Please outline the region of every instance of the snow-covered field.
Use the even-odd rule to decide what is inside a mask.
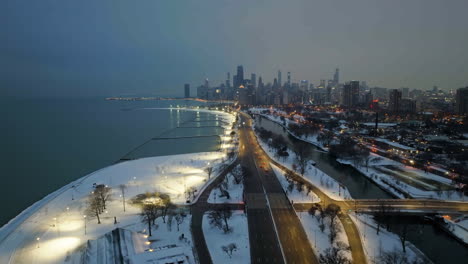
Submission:
[[[271,162],[270,164],[276,176],[280,182],[289,199],[291,202],[304,203],[316,203],[320,202],[320,198],[314,193],[312,191],[307,194],[306,188],[305,190],[303,187],[302,191],[298,191],[295,185],[290,192],[288,189],[289,183],[285,176],[285,172],[273,164]]]
[[[88,240],[97,238],[117,227],[129,225],[139,221],[139,209],[128,204],[124,213],[121,195],[117,185],[122,184],[127,186],[126,195],[127,199],[140,193],[156,191],[168,193],[172,201],[179,204],[184,204],[186,200],[184,192],[186,187],[193,187],[200,189],[208,177],[204,169],[209,163],[216,164],[223,155],[219,152],[212,152],[147,158],[119,163],[101,170],[85,178],[60,194],[54,199],[45,204],[17,228],[20,232],[15,232],[6,238],[0,246],[0,256],[2,261],[19,247],[14,261],[25,261],[29,263],[61,263],[68,252],[73,250]],[[109,204],[106,212],[102,214],[102,224],[98,225],[96,220],[84,216],[87,195],[93,190],[93,183],[109,185],[113,190],[113,200]],[[114,225],[114,215],[120,224]],[[2,232],[8,232],[8,228],[2,228]],[[87,234],[84,234],[85,222]]]
[[[372,157],[368,169],[364,166],[357,166],[350,161],[341,159],[337,159],[338,162],[352,166],[362,173],[364,175],[372,179],[381,186],[401,198],[405,198],[402,194],[396,190],[407,193],[414,198],[423,198],[438,199],[460,201],[464,201],[467,199],[461,193],[453,190],[447,191],[442,191],[438,192],[434,190],[430,191],[417,188],[380,171],[377,171],[375,167],[384,168],[381,166],[389,165],[397,167],[416,176],[409,179],[421,185],[427,186],[427,188],[435,189],[437,188],[426,183],[422,179],[427,179],[445,185],[451,185],[451,180],[434,174],[429,172],[425,172],[419,169],[409,166],[403,164],[371,152]],[[396,173],[402,177],[411,177],[395,171],[391,173]]]
[[[338,218],[335,220],[337,223],[339,232],[332,245],[329,238],[330,232],[329,226],[330,220],[328,217],[324,218],[324,231],[321,231],[320,227],[320,214],[317,210],[314,215],[311,215],[307,212],[297,212],[297,213],[306,233],[312,247],[315,251],[317,255],[324,254],[324,251],[340,242],[344,244],[347,247],[349,247],[349,243],[343,226]],[[352,260],[351,251],[345,251],[344,254],[349,260]]]
[[[227,200],[226,196],[221,196],[222,192],[219,188],[213,188],[211,192],[210,193],[208,200],[209,203],[239,203],[243,202],[243,183],[236,184],[235,179],[232,173],[231,172],[226,175],[225,181],[227,185],[227,190],[229,193],[230,198],[228,199]],[[237,172],[234,173],[241,173],[243,172],[238,172],[242,169],[240,164],[233,169],[237,171]]]
[[[208,248],[214,264],[234,264],[241,263],[246,264],[250,263],[250,251],[248,231],[247,216],[241,211],[233,211],[232,216],[228,221],[229,225],[232,229],[232,232],[226,234],[221,230],[210,225],[208,216],[206,213],[203,217],[202,226]],[[230,257],[220,248],[231,243],[235,243],[238,249],[232,253],[232,257]]]
[[[191,186],[199,191],[205,186],[208,176],[204,168],[215,167],[211,178],[216,177],[220,162],[226,159],[226,153],[220,151],[145,158],[123,162],[104,168],[79,179],[52,193],[25,210],[0,229],[0,263],[63,263],[65,259],[88,240],[97,239],[105,234],[118,227],[138,231],[143,231],[140,223],[139,208],[126,204],[126,212],[123,211],[123,198],[118,186],[122,184],[126,186],[125,197],[127,201],[138,194],[157,191],[169,194],[172,201],[177,204],[186,204],[187,198],[184,191]],[[112,200],[108,202],[106,211],[101,214],[101,224],[97,224],[97,220],[90,215],[85,215],[87,197],[93,190],[93,184],[104,184],[112,188]],[[193,260],[193,255],[191,249],[191,236],[188,228],[190,219],[187,217],[181,231],[175,233],[176,227],[169,233],[165,232],[166,227],[161,225],[154,233],[161,236],[161,240],[153,245],[162,246],[166,243],[174,243]],[[224,126],[230,129],[235,116],[222,112],[216,112],[222,119],[229,123]],[[230,130],[226,130],[226,135],[222,137],[224,147],[229,148],[228,143]],[[177,240],[180,232],[183,232],[188,242]],[[116,218],[118,224],[113,224]]]
[[[351,199],[349,192],[346,187],[342,186],[334,179],[323,172],[317,168],[310,164],[309,164],[303,178],[319,188],[331,198],[337,200],[342,200]],[[277,158],[275,155],[274,150],[270,147],[257,136],[258,141],[265,152],[268,154],[270,158],[281,164],[289,169],[293,170],[293,164],[297,163],[295,155],[292,151],[288,150],[289,156],[287,157]]]
[[[383,252],[388,251],[396,250],[401,251],[402,249],[401,243],[397,235],[393,233],[387,231],[382,226],[380,229],[379,235],[377,235],[376,228],[377,225],[370,215],[360,215],[350,214],[351,219],[352,219],[358,228],[365,253],[368,259],[368,263],[375,263],[371,261],[378,260],[379,257]],[[419,255],[415,251],[417,248],[408,242],[407,241],[407,245],[410,245],[406,248],[408,259],[414,259]]]

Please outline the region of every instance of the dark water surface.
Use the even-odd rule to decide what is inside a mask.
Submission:
[[[210,135],[222,132],[219,127],[184,128],[187,124],[191,127],[210,125],[214,126],[219,125],[214,115],[204,112],[149,109],[142,109],[187,105],[191,106],[204,104],[191,101],[107,101],[102,98],[82,98],[78,99],[0,99],[1,120],[0,145],[0,176],[1,180],[0,195],[0,226],[39,199],[68,183],[91,172],[114,163],[128,154],[138,146],[150,139],[158,136],[167,137]],[[154,140],[130,154],[132,158],[216,150],[219,140],[216,136],[200,139],[188,138],[181,140]]]

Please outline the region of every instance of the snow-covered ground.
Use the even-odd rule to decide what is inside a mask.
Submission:
[[[420,181],[412,176],[410,180],[434,190],[423,190],[395,178],[389,175],[370,167],[368,169],[361,166],[356,166],[351,161],[340,159],[336,159],[341,163],[351,165],[366,176],[372,179],[383,188],[394,194],[396,197],[404,198],[403,192],[414,198],[424,198],[448,200],[463,201],[467,199],[461,192],[457,192],[453,190],[441,191],[435,191],[440,188],[436,186],[432,186],[424,181]],[[279,116],[285,113],[274,109],[254,108],[251,111],[264,117],[286,128],[291,135],[299,139],[312,144],[320,148],[325,151],[329,151],[324,147],[322,143],[317,140],[318,135],[298,136],[291,132],[288,128],[289,123],[297,124],[297,122],[286,118],[284,123]],[[373,153],[370,154],[376,157],[382,158],[379,161],[371,165],[375,166],[388,165],[396,166],[410,173],[422,178],[428,179],[444,185],[451,185],[451,180],[429,172],[425,172],[421,170]],[[265,110],[270,110],[268,115],[261,112]],[[408,175],[400,174],[401,177],[409,177]]]
[[[377,235],[376,228],[377,225],[370,215],[362,215],[350,214],[351,219],[352,219],[358,228],[361,238],[363,245],[364,251],[367,257],[369,263],[376,263],[372,261],[378,260],[379,257],[383,252],[388,251],[396,250],[401,251],[402,249],[401,243],[397,235],[393,233],[387,231],[382,226],[380,229],[379,235]],[[407,248],[406,246],[407,255],[410,260],[422,255],[422,253],[413,245],[407,241]]]
[[[270,163],[271,166],[276,176],[280,182],[289,199],[291,202],[304,203],[316,203],[320,202],[320,198],[314,193],[312,191],[307,194],[307,190],[303,187],[302,191],[298,191],[295,185],[294,186],[290,192],[288,189],[289,183],[285,176],[285,172],[281,169],[274,165],[275,164]]]
[[[148,236],[147,225],[142,223],[136,219],[127,218],[128,225],[122,222],[117,225],[123,228],[128,235],[124,236],[119,239],[123,253],[127,253],[124,257],[136,263],[143,263],[149,260],[159,260],[163,263],[178,259],[183,259],[187,262],[192,264],[196,263],[192,253],[192,239],[190,229],[191,216],[187,214],[183,221],[179,226],[179,231],[175,221],[164,223],[161,217],[157,218],[155,228],[152,229],[152,237]],[[81,248],[71,253],[69,263],[81,263],[82,255],[86,254],[87,263],[103,263],[106,259],[107,263],[113,263],[115,245],[113,245],[113,241],[108,239],[109,233],[106,236],[93,240],[87,243],[87,248]],[[109,250],[102,250],[105,248]]]
[[[331,198],[337,200],[342,200],[351,199],[351,195],[345,186],[341,186],[337,181],[323,172],[319,169],[310,164],[309,164],[303,177],[303,178],[319,188]],[[289,156],[285,157],[277,158],[275,155],[275,151],[271,148],[257,136],[258,141],[263,149],[269,156],[272,159],[286,167],[292,170],[293,166],[296,162],[296,156],[292,151],[288,150]]]
[[[443,219],[445,223],[445,226],[449,232],[450,232],[457,237],[466,244],[468,245],[468,218],[463,218],[462,220],[458,221],[454,221],[444,218]]]
[[[233,211],[232,216],[228,221],[230,228],[232,228],[232,232],[226,234],[221,230],[209,224],[208,213],[203,216],[202,226],[208,248],[214,264],[234,264],[241,263],[246,264],[250,263],[250,252],[247,217],[242,211]],[[220,248],[231,243],[235,243],[238,249],[232,253],[232,257],[230,257]]]
[[[118,186],[122,184],[126,185],[125,196],[127,200],[140,193],[157,191],[169,194],[172,201],[177,204],[186,204],[187,198],[184,191],[191,186],[199,191],[205,187],[208,177],[205,167],[213,167],[212,180],[218,173],[219,165],[222,160],[226,160],[226,155],[224,150],[232,147],[227,143],[230,139],[229,134],[234,119],[233,115],[217,111],[217,116],[226,121],[225,128],[225,134],[222,138],[222,151],[186,154],[145,158],[123,162],[101,169],[77,180],[48,195],[25,210],[0,229],[0,263],[63,263],[66,257],[89,240],[97,239],[105,234],[118,227],[134,230],[141,230],[139,212],[139,208],[126,204],[126,212],[123,212],[123,198]],[[101,214],[101,224],[97,224],[96,220],[90,215],[85,215],[86,204],[88,195],[93,189],[94,183],[107,185],[112,188],[112,199],[108,204],[105,212]],[[179,241],[175,231],[177,227],[173,227],[174,237],[162,230],[161,224],[159,229],[155,231],[156,236],[159,232],[165,238],[155,244],[161,246],[165,243],[175,243],[194,260],[190,245],[183,241]],[[187,241],[191,241],[190,233],[188,227],[190,219],[186,219],[183,231]],[[114,225],[114,216],[118,223]]]
[[[237,184],[233,175],[231,172],[226,175],[224,182],[226,182],[228,187],[227,190],[229,193],[230,198],[228,200],[225,196],[219,197],[222,193],[219,188],[213,188],[209,195],[208,202],[211,203],[243,203],[243,183],[241,182]],[[240,164],[233,169],[234,173],[242,173]]]
[[[89,239],[95,239],[117,227],[129,225],[139,221],[139,209],[128,204],[124,213],[121,195],[117,185],[124,184],[128,187],[124,196],[128,199],[140,193],[155,191],[165,192],[169,194],[173,202],[183,205],[186,201],[185,188],[192,187],[199,189],[203,186],[208,177],[203,168],[220,161],[218,160],[225,155],[219,152],[188,154],[147,158],[124,162],[105,168],[82,179],[50,201],[45,204],[20,225],[18,229],[4,240],[0,246],[0,263],[8,263],[9,253],[17,250],[14,261],[25,261],[29,263],[61,263],[68,252],[72,251]],[[93,183],[109,185],[113,190],[113,200],[109,204],[106,212],[102,214],[102,224],[98,225],[97,221],[88,216],[84,218],[87,196],[93,189]],[[1,232],[9,232],[8,225],[1,230]],[[114,226],[114,215],[120,224]],[[85,222],[87,234],[84,234]]]
[[[341,242],[347,247],[349,247],[348,239],[343,226],[337,216],[336,221],[339,231],[335,240],[332,245],[329,238],[330,232],[329,226],[330,220],[327,216],[324,219],[324,231],[321,231],[320,227],[320,214],[317,210],[314,215],[311,215],[307,212],[297,212],[297,213],[306,233],[312,247],[315,251],[317,255],[323,254],[326,249],[336,245],[337,243]],[[351,251],[345,251],[344,254],[349,260],[352,260]]]
[[[373,180],[381,186],[400,198],[404,198],[402,191],[414,198],[424,198],[462,201],[466,200],[465,196],[460,193],[453,190],[441,191],[436,191],[437,187],[429,184],[425,180],[433,181],[445,186],[451,185],[451,180],[434,174],[429,172],[425,172],[419,169],[409,166],[403,164],[371,152],[371,160],[369,163],[369,168],[362,166],[357,166],[350,161],[349,160],[337,159],[338,162],[352,166],[366,176]],[[412,175],[412,177],[407,174],[393,170],[389,170],[390,173],[395,173],[401,177],[405,177],[414,182],[430,190],[423,190],[407,183],[392,176],[382,172],[387,165],[394,166],[399,169]]]

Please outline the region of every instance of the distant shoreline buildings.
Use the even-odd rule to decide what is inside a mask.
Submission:
[[[456,96],[451,92],[444,91],[435,86],[427,90],[412,89],[405,87],[398,89],[390,89],[379,87],[369,87],[366,81],[356,81],[340,82],[340,69],[336,68],[331,79],[323,79],[316,85],[309,81],[304,79],[297,82],[293,80],[291,72],[287,72],[286,81],[282,79],[282,71],[278,70],[275,78],[270,82],[266,82],[261,76],[251,72],[250,77],[246,79],[243,65],[239,65],[236,69],[236,74],[231,77],[231,72],[226,73],[226,81],[217,86],[210,86],[208,79],[201,85],[196,88],[197,98],[207,100],[235,100],[241,105],[293,105],[298,104],[318,106],[335,106],[350,109],[367,109],[373,111],[384,111],[396,114],[410,114],[422,111],[431,112],[454,112],[462,114],[468,114],[468,88],[461,88],[457,90]],[[186,85],[185,87],[185,97],[187,97]]]

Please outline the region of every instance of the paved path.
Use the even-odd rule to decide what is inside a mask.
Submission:
[[[233,169],[238,163],[237,159],[236,161],[229,166],[214,180],[206,187],[200,195],[196,203],[190,207],[192,215],[191,228],[192,233],[192,237],[196,251],[199,263],[204,264],[208,264],[213,263],[206,243],[205,237],[203,233],[202,224],[203,216],[206,211],[213,210],[222,205],[210,204],[207,202],[210,193],[212,189],[219,185],[224,179],[227,173]],[[236,210],[243,210],[244,206],[241,204],[230,204],[231,209]]]

